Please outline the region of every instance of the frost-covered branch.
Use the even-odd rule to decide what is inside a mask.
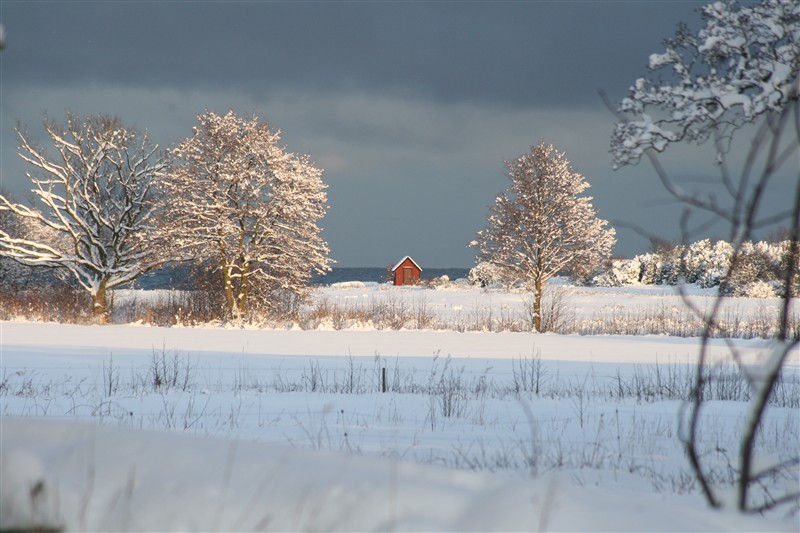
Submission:
[[[671,144],[678,142],[705,142],[714,135],[728,144],[736,129],[769,113],[779,113],[788,103],[798,98],[798,70],[800,66],[800,4],[792,0],[768,0],[758,4],[740,6],[734,1],[711,3],[702,10],[706,25],[694,35],[685,25],[680,26],[674,37],[668,40],[664,53],[650,55],[649,67],[654,76],[638,78],[616,110],[625,118],[616,124],[612,140],[612,152],[615,165],[635,164],[649,149],[661,153]],[[663,82],[662,77],[672,82]]]

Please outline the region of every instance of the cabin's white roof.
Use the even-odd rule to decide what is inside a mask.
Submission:
[[[421,271],[423,270],[409,255],[405,256],[399,261],[390,269],[392,273],[393,272],[396,271],[400,266],[401,264],[407,260],[409,260]]]

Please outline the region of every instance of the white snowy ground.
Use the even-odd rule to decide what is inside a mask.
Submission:
[[[0,530],[22,525],[58,525],[70,530],[351,530],[798,531],[798,515],[747,516],[707,509],[691,478],[678,437],[682,402],[652,393],[658,383],[684,387],[697,350],[697,340],[660,336],[579,336],[431,331],[320,330],[316,331],[122,326],[81,326],[0,321]],[[436,313],[467,313],[477,305],[519,305],[521,295],[467,289],[446,291],[394,289],[383,286],[327,287],[317,296],[330,299],[422,297]],[[710,401],[701,431],[716,483],[727,488],[747,402]],[[800,422],[797,408],[772,407],[759,446],[760,460],[773,461],[799,454]],[[623,306],[671,305],[673,296],[649,289],[595,290],[572,305],[598,312]],[[757,340],[738,340],[734,344],[753,365],[766,355],[767,343]],[[728,351],[724,342],[716,341],[711,354],[724,378]],[[787,375],[796,383],[800,369],[800,353],[791,354]],[[390,392],[380,393],[381,369],[386,368]],[[775,482],[791,489],[800,483],[795,477]],[[745,310],[764,303],[740,301]]]

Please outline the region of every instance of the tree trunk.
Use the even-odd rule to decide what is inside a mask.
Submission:
[[[101,281],[97,291],[92,294],[93,308],[93,321],[97,324],[108,324],[107,289],[107,281]]]
[[[542,318],[541,315],[542,291],[543,285],[540,279],[535,280],[534,294],[533,309],[533,313],[534,331],[541,333]]]
[[[227,308],[230,318],[234,320],[238,319],[237,307],[233,292],[233,285],[231,275],[231,266],[223,262],[222,267],[224,290],[227,306]]]
[[[242,317],[244,316],[246,310],[249,286],[250,262],[244,262],[243,264],[240,287],[238,300],[239,302],[239,311]]]

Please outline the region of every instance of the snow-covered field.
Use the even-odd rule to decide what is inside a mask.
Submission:
[[[680,444],[680,423],[698,340],[665,336],[568,335],[432,330],[379,330],[360,323],[343,330],[324,323],[317,329],[156,328],[138,325],[88,326],[0,321],[0,443],[2,454],[0,530],[24,524],[59,525],[71,530],[689,530],[798,530],[798,514],[786,508],[763,517],[708,510],[694,482]],[[457,323],[479,313],[521,313],[525,295],[454,286],[439,290],[354,283],[319,289],[314,298],[344,305],[385,300],[420,307],[442,320]],[[712,341],[713,379],[700,434],[713,481],[730,492],[740,430],[748,403],[747,385],[736,379],[725,340]],[[800,353],[791,354],[778,405],[770,406],[759,444],[760,460],[784,459],[800,454]],[[579,317],[683,305],[670,288],[591,289],[570,287],[569,307]],[[756,365],[769,348],[766,340],[733,340],[744,359]],[[735,299],[738,314],[760,314],[778,301]],[[772,487],[799,487],[798,470]],[[696,290],[692,297],[703,307],[713,294]]]

